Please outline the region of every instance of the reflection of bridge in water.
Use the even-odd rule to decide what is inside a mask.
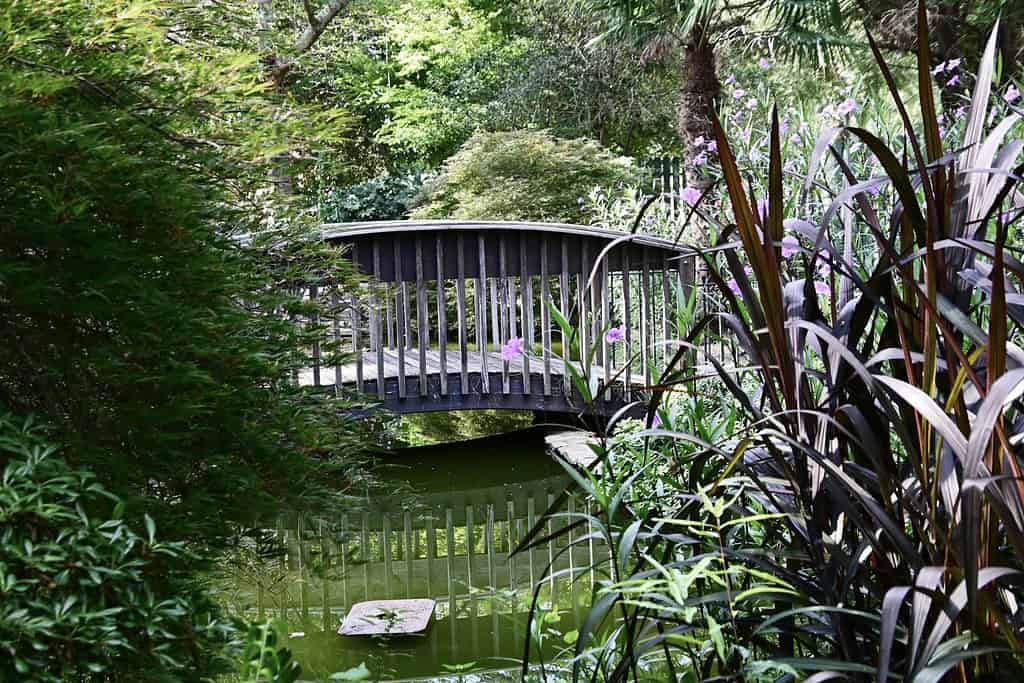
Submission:
[[[674,313],[681,283],[692,282],[692,259],[679,259],[684,250],[665,240],[639,234],[622,242],[623,234],[595,228],[557,224],[453,221],[397,221],[323,226],[325,239],[350,246],[351,259],[376,283],[357,294],[311,286],[310,297],[333,297],[346,307],[334,323],[334,332],[352,354],[350,363],[332,366],[323,364],[317,350],[313,349],[313,366],[299,378],[302,384],[352,386],[387,409],[401,413],[486,408],[574,412],[583,405],[566,367],[570,363],[591,380],[592,390],[609,383],[597,411],[611,415],[651,381],[651,367],[665,360],[665,347],[658,342],[674,337]],[[498,351],[507,340],[522,337],[531,354],[505,361]],[[551,306],[572,317],[575,352],[551,315]],[[625,338],[619,343],[608,343],[604,332],[621,324]]]
[[[589,600],[595,574],[590,569],[608,553],[588,541],[568,552],[569,536],[511,558],[510,552],[567,484],[564,476],[551,476],[533,481],[383,500],[364,513],[314,521],[308,518],[281,519],[276,532],[284,549],[278,570],[282,578],[262,584],[249,604],[259,615],[282,617],[292,630],[304,630],[306,635],[292,644],[304,667],[326,671],[359,664],[371,647],[364,641],[336,636],[335,631],[351,604],[368,599],[430,597],[437,600],[436,622],[425,636],[409,645],[417,663],[406,666],[401,658],[392,662],[395,677],[409,677],[428,670],[440,671],[443,664],[473,661],[490,666],[511,666],[522,655],[526,615],[534,586],[541,581],[543,601],[552,605],[560,616],[548,625],[567,631],[577,626]],[[588,531],[579,529],[571,538],[583,538]],[[545,577],[549,566],[560,578]]]

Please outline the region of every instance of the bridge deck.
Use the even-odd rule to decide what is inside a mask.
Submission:
[[[424,354],[424,374],[428,380],[420,392],[420,361],[418,349],[406,350],[404,363],[406,396],[402,398],[398,388],[400,373],[399,353],[397,349],[382,349],[383,373],[378,372],[376,351],[362,352],[362,364],[350,362],[337,368],[325,366],[317,370],[308,369],[300,373],[299,382],[305,386],[329,386],[342,385],[359,389],[372,401],[374,397],[388,410],[401,413],[480,408],[547,410],[559,412],[583,409],[583,400],[566,369],[566,360],[552,356],[547,361],[550,372],[549,386],[545,388],[544,359],[540,357],[520,358],[504,361],[498,352],[489,352],[487,360],[488,387],[484,387],[482,379],[483,360],[476,350],[466,357],[465,372],[459,349],[447,349],[443,367],[441,349],[426,350]],[[598,407],[599,412],[608,412],[621,406],[624,398],[621,377],[614,389],[603,394]],[[605,368],[593,363],[586,372],[592,393],[596,394],[605,379]],[[383,397],[377,386],[377,377],[384,377]],[[441,389],[442,366],[447,375],[445,391]],[[642,391],[642,385],[633,383],[633,392]],[[582,370],[579,361],[570,361],[577,370]],[[462,387],[463,376],[466,380],[466,391]]]

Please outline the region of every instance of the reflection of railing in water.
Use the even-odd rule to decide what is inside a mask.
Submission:
[[[276,567],[286,579],[277,582],[278,588],[258,586],[253,607],[260,616],[280,616],[293,628],[308,632],[298,645],[304,650],[304,666],[320,667],[307,659],[323,657],[323,671],[339,666],[340,659],[358,665],[360,644],[333,634],[351,604],[368,599],[431,597],[438,601],[437,620],[424,641],[416,646],[416,657],[431,657],[438,670],[442,664],[470,660],[478,661],[520,657],[526,632],[525,617],[533,587],[542,580],[543,600],[559,607],[566,631],[576,626],[588,601],[595,577],[589,569],[608,555],[603,549],[585,541],[569,552],[563,539],[514,556],[509,554],[566,485],[565,477],[553,477],[532,482],[418,496],[413,510],[401,510],[397,499],[379,501],[374,510],[341,516],[336,519],[282,518],[277,530],[284,552]],[[572,533],[571,539],[581,538],[588,532],[585,527]],[[564,573],[557,580],[545,575],[551,564],[551,571]],[[575,502],[570,498],[567,511],[575,512]]]

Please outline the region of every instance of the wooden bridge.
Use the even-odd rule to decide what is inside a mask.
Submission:
[[[651,380],[654,367],[666,357],[663,341],[674,336],[676,301],[692,279],[693,257],[682,258],[685,250],[666,240],[568,224],[467,221],[395,221],[323,225],[323,239],[347,246],[349,257],[371,281],[357,292],[336,292],[313,286],[309,297],[331,296],[342,303],[341,313],[333,322],[335,335],[349,352],[350,361],[328,367],[314,347],[312,367],[298,378],[301,384],[321,386],[352,386],[389,411],[404,413],[472,409],[513,409],[572,413],[583,409],[583,398],[566,367],[572,363],[594,396],[608,382],[594,408],[609,415],[637,396]],[[553,307],[571,322],[573,332],[566,336],[552,316]],[[502,353],[503,345],[522,338],[523,355]],[[607,338],[612,327],[621,340]]]

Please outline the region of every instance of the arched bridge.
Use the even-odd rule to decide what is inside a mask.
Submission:
[[[683,250],[667,240],[641,235],[617,244],[623,233],[564,224],[473,221],[394,221],[323,225],[324,240],[349,246],[348,254],[370,281],[358,292],[340,293],[346,308],[334,322],[334,332],[351,353],[349,363],[324,366],[317,349],[313,350],[314,366],[300,377],[301,384],[353,386],[384,409],[400,413],[474,409],[515,409],[571,413],[583,408],[583,400],[566,367],[570,363],[588,380],[591,392],[611,382],[595,405],[599,413],[610,414],[641,393],[667,351],[659,342],[674,336],[676,303],[685,283],[692,282],[692,259],[680,259]],[[501,349],[510,339],[522,338],[525,354],[510,358]],[[552,308],[562,312],[575,331],[567,337],[553,318]],[[591,281],[589,276],[603,251],[612,244]],[[622,328],[610,340],[607,333],[613,326]],[[314,286],[310,296],[325,295]]]

